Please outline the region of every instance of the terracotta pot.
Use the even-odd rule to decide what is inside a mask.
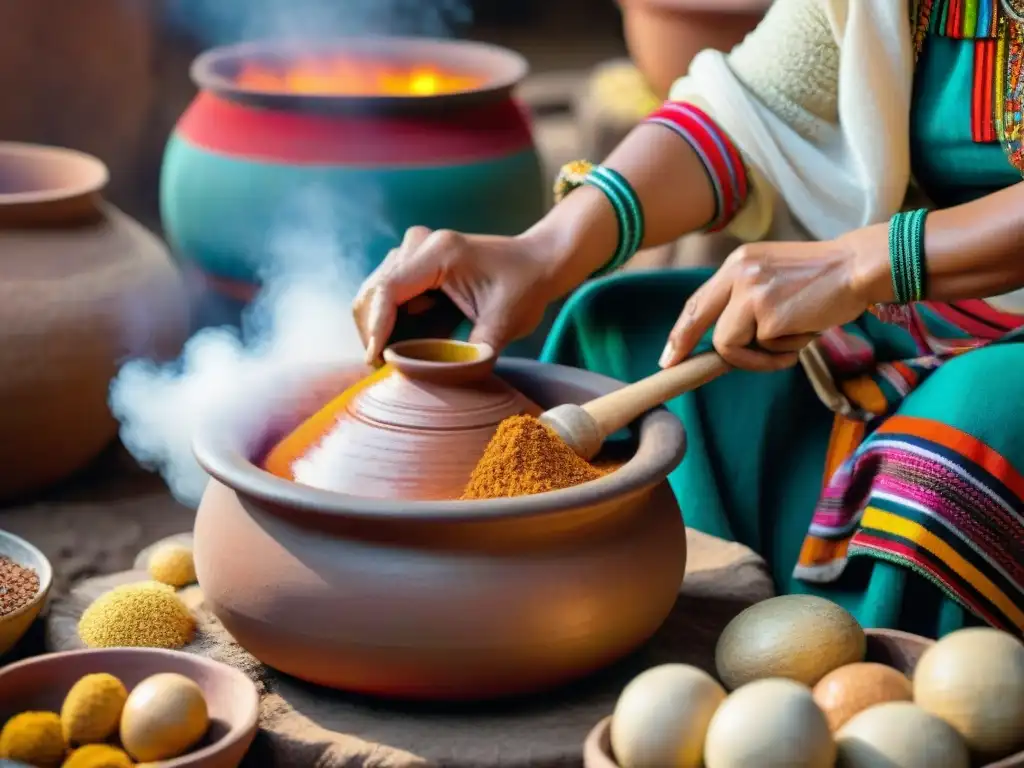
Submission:
[[[422,500],[458,499],[501,420],[520,413],[539,415],[542,410],[492,373],[495,358],[491,348],[452,340],[424,339],[393,344],[383,352],[387,366],[329,404],[313,418],[330,426],[329,468],[302,475],[301,467],[325,440],[320,428],[306,432],[307,423],[272,449],[262,466],[276,475],[330,491],[371,498]],[[397,461],[381,460],[390,455],[403,458]],[[344,466],[343,474],[331,470],[334,466]]]
[[[187,333],[187,304],[181,279],[160,240],[100,197],[107,180],[106,168],[98,159],[68,149],[0,142],[0,403],[0,497],[27,492],[65,477],[93,459],[116,435],[116,423],[107,406],[108,387],[120,361],[128,357],[167,357],[176,354]]]
[[[703,49],[730,50],[755,28],[772,0],[618,0],[623,12],[625,35],[630,56],[640,69],[659,98],[665,98],[676,79],[686,74],[693,57]]]
[[[566,490],[524,497],[468,502],[367,499],[298,485],[261,470],[251,460],[265,441],[266,426],[244,430],[211,423],[195,440],[196,459],[213,476],[197,513],[194,550],[198,578],[210,607],[242,646],[273,668],[315,683],[368,694],[417,699],[475,699],[537,691],[596,671],[635,649],[654,633],[672,609],[685,571],[686,540],[682,517],[665,479],[682,457],[685,441],[681,423],[665,409],[655,409],[634,425],[635,452],[625,466],[595,481]],[[510,386],[541,406],[586,401],[620,386],[620,382],[588,372],[520,359],[504,359],[494,369]],[[297,404],[281,396],[286,387],[267,387],[265,423],[298,423],[325,402]],[[333,372],[333,390],[364,375],[360,366]],[[402,463],[412,457],[396,453],[391,460]]]
[[[513,97],[513,89],[529,71],[526,61],[516,53],[495,46],[465,41],[381,37],[307,41],[263,41],[216,48],[198,57],[191,70],[200,92],[181,118],[168,143],[161,178],[160,204],[164,229],[175,252],[202,280],[201,319],[228,317],[255,293],[262,275],[282,270],[281,237],[309,230],[339,244],[337,258],[347,261],[348,274],[366,277],[399,242],[408,226],[513,236],[532,226],[546,211],[549,182],[544,178],[527,113]],[[374,92],[361,87],[347,94],[339,86],[350,86],[353,64],[360,73],[389,68],[402,72],[426,69],[473,80],[454,91],[431,94]],[[289,87],[284,77],[312,64],[321,72],[342,68],[347,78],[310,93]],[[540,352],[542,331],[517,346],[521,354]],[[239,81],[255,65],[270,75],[256,83]],[[300,255],[286,253],[283,258],[301,261]]]
[[[881,629],[868,629],[866,660],[891,666],[911,678],[921,656],[934,641],[930,639],[902,631]],[[612,753],[610,739],[611,719],[610,715],[598,723],[588,735],[583,747],[585,768],[620,768]],[[1024,768],[1024,752],[981,767],[986,768]]]

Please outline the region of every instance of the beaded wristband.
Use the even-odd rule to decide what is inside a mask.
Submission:
[[[627,262],[640,249],[644,236],[644,217],[640,200],[630,184],[620,173],[611,169],[584,161],[574,161],[563,166],[557,177],[554,188],[555,200],[559,202],[575,189],[584,185],[590,185],[600,190],[612,205],[619,227],[619,238],[615,252],[609,261],[590,277],[598,277],[616,270]]]
[[[905,305],[922,300],[926,292],[926,271],[924,245],[924,224],[927,213],[926,208],[912,211],[898,213],[890,219],[888,235],[891,272],[895,305]]]
[[[697,154],[714,190],[716,204],[713,219],[704,227],[707,232],[720,231],[731,221],[747,199],[749,186],[746,170],[740,154],[725,132],[703,110],[691,104],[669,101],[649,116],[644,122],[661,125],[671,130],[687,142]]]

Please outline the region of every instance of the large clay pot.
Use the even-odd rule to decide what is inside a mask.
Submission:
[[[187,332],[187,303],[181,279],[160,240],[100,197],[107,180],[107,168],[96,158],[71,150],[24,144],[0,143],[0,426],[0,497],[31,491],[60,479],[86,465],[116,436],[116,423],[107,405],[108,387],[119,363],[128,357],[169,358],[178,352]]]
[[[599,479],[570,489],[524,497],[466,502],[363,498],[306,487],[260,470],[253,460],[282,424],[295,425],[322,406],[328,396],[365,375],[361,366],[334,371],[329,385],[314,388],[324,396],[297,401],[282,396],[289,386],[265,386],[263,426],[241,429],[239,419],[210,425],[195,439],[195,456],[212,477],[197,514],[194,547],[197,575],[208,604],[241,645],[270,666],[311,682],[362,693],[414,699],[474,699],[533,692],[584,676],[628,654],[651,636],[670,613],[683,578],[686,555],[685,527],[666,478],[682,457],[685,441],[681,423],[664,408],[651,411],[634,426],[635,453],[623,467]],[[502,359],[494,370],[510,385],[543,408],[565,402],[584,402],[621,385],[597,374],[520,359]]]
[[[165,231],[176,254],[200,274],[207,289],[202,320],[231,318],[239,303],[248,301],[263,277],[326,255],[345,260],[353,280],[367,276],[412,225],[509,236],[525,230],[544,214],[548,191],[526,113],[512,97],[513,87],[527,74],[526,60],[508,50],[470,42],[393,38],[370,38],[307,43],[261,42],[214,49],[196,59],[191,73],[201,92],[177,124],[166,151],[161,182],[161,208]],[[462,91],[435,95],[316,95],[239,85],[239,72],[255,63],[281,73],[299,61],[315,61],[328,68],[336,61],[364,62],[368,68],[386,64],[409,68],[423,65],[477,79],[481,84]],[[543,335],[536,335],[530,351],[538,350]]]
[[[665,98],[675,80],[685,74],[694,56],[703,49],[730,50],[756,27],[773,0],[618,0],[623,12],[626,41],[630,56],[644,74],[648,82],[659,98]]]

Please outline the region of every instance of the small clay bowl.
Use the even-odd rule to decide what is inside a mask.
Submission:
[[[896,630],[869,629],[865,631],[867,638],[867,650],[865,660],[892,666],[911,679],[920,656],[935,642],[928,638]],[[584,768],[619,768],[612,754],[610,739],[611,716],[599,722],[588,735],[584,743]],[[986,764],[980,768],[1024,768],[1024,753],[1018,753],[995,763]]]
[[[0,669],[0,724],[14,715],[27,710],[59,711],[65,696],[74,683],[87,674],[106,672],[120,679],[130,691],[142,680],[159,673],[177,673],[192,679],[200,686],[207,701],[211,722],[209,731],[199,748],[183,756],[158,763],[163,768],[237,768],[255,738],[259,708],[259,696],[253,683],[241,672],[224,664],[183,652],[148,648],[115,648],[70,651],[35,657]]]
[[[0,557],[6,557],[20,566],[33,569],[39,575],[40,587],[38,593],[30,603],[13,613],[0,617],[0,657],[10,650],[24,635],[42,610],[52,583],[52,568],[47,558],[35,547],[19,537],[0,530]]]

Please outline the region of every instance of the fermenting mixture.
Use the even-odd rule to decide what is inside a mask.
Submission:
[[[461,498],[465,500],[473,500],[530,495],[572,487],[601,477],[606,473],[582,459],[553,432],[536,418],[528,415],[519,415],[503,420],[474,470]]]
[[[40,585],[39,576],[33,569],[24,567],[6,557],[0,556],[0,617],[14,613],[29,604],[39,592]]]

